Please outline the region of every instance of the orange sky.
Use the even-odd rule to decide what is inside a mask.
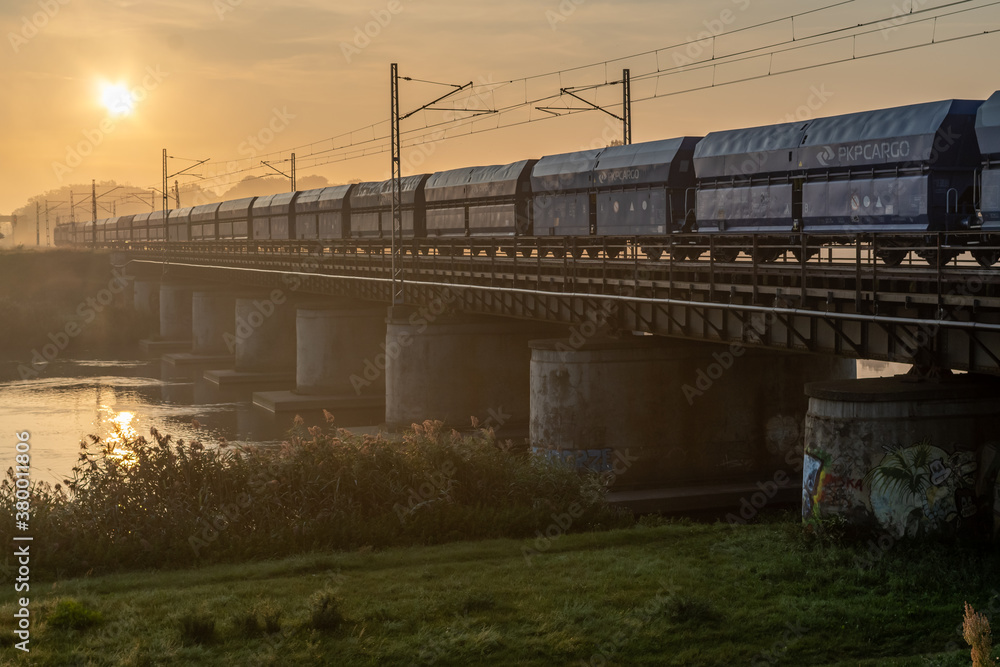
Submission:
[[[257,165],[262,158],[281,159],[297,146],[300,176],[321,175],[333,182],[387,178],[390,158],[385,153],[318,166],[304,155],[333,146],[327,138],[387,120],[389,62],[399,61],[401,75],[444,82],[476,82],[477,90],[455,103],[467,109],[511,105],[570,86],[619,78],[624,65],[636,75],[712,57],[789,39],[791,21],[739,33],[740,28],[837,2],[833,0],[691,0],[446,2],[435,0],[365,0],[339,3],[317,0],[7,0],[1,5],[0,88],[6,97],[0,109],[0,214],[22,206],[29,197],[66,184],[112,179],[138,186],[159,186],[162,149],[183,158],[212,158],[197,174],[220,175],[205,184],[224,188],[253,171],[224,176],[225,172]],[[806,115],[827,115],[953,97],[984,99],[1000,85],[990,74],[1000,54],[1000,33],[637,103],[633,111],[635,141],[771,123]],[[883,23],[867,36],[721,68],[692,71],[633,83],[633,98],[717,82],[923,42],[934,32],[935,40],[1000,27],[1000,6],[986,7],[988,0],[973,0],[949,9],[985,8],[921,25]],[[619,125],[598,111],[430,143],[404,152],[404,174],[468,165],[500,163],[577,149],[619,137]],[[796,39],[820,31],[950,4],[956,0],[860,0],[795,19]],[[711,33],[721,35],[712,41],[566,74],[499,86],[504,81],[667,47]],[[114,117],[101,102],[101,82],[124,83],[131,92],[132,114]],[[444,88],[413,82],[402,83],[404,112],[442,93]],[[548,115],[543,111],[529,110],[480,117],[477,129]],[[442,121],[441,112],[417,114],[403,123],[404,132]],[[587,97],[605,103],[620,101],[620,88],[611,86]],[[385,122],[353,136],[358,141],[386,131]],[[172,159],[171,172],[190,164]],[[561,100],[550,106],[575,106],[574,100]]]

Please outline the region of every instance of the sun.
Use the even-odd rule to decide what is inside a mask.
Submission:
[[[101,101],[111,115],[128,115],[133,111],[134,105],[133,97],[125,84],[104,84],[101,89]]]

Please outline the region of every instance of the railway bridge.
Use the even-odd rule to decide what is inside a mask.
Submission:
[[[1000,392],[990,376],[1000,375],[1000,271],[979,266],[968,253],[934,267],[909,252],[897,267],[878,262],[878,236],[860,237],[854,245],[766,249],[780,260],[754,263],[757,247],[717,249],[713,237],[675,235],[657,252],[626,238],[612,248],[606,239],[567,238],[551,253],[511,240],[507,252],[484,254],[460,238],[449,248],[408,243],[406,254],[392,253],[388,240],[159,242],[112,244],[113,262],[128,269],[137,309],[159,320],[159,336],[145,344],[173,367],[193,368],[210,382],[253,389],[255,405],[277,412],[346,411],[397,427],[432,418],[463,428],[474,422],[528,441],[535,452],[613,475],[618,495],[638,508],[687,509],[713,504],[741,506],[744,518],[777,497],[802,497],[809,508],[824,495],[814,487],[822,476],[813,462],[823,455],[830,480],[863,479],[889,448],[907,447],[929,437],[943,448],[980,451],[996,431]],[[913,364],[907,381],[855,381],[855,358]],[[835,512],[865,500],[832,495]],[[846,471],[836,460],[854,460]],[[921,235],[912,248],[927,246]]]

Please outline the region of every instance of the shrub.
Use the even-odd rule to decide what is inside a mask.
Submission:
[[[992,650],[991,628],[988,619],[982,613],[976,613],[973,607],[966,602],[963,626],[963,634],[964,638],[971,648],[971,656],[974,667],[985,667],[996,664],[990,657]]]
[[[583,513],[573,524],[573,531],[620,525],[628,521],[608,508],[601,479],[504,447],[486,430],[469,435],[443,430],[439,422],[424,422],[399,435],[355,435],[341,429],[303,429],[299,419],[288,442],[279,448],[229,447],[206,448],[199,442],[185,443],[152,431],[151,441],[141,438],[110,446],[95,439],[82,445],[79,462],[65,488],[36,482],[31,489],[33,533],[50,546],[31,563],[37,572],[65,576],[122,569],[188,565],[197,562],[270,558],[324,548],[347,549],[435,543],[459,539],[529,536],[551,524],[553,515],[576,503]],[[0,485],[0,511],[12,514],[16,503],[13,472]],[[0,524],[0,540],[10,541],[13,526]],[[12,572],[11,556],[7,556],[6,577]]]
[[[47,618],[48,624],[52,627],[66,629],[83,630],[103,623],[104,619],[102,614],[98,611],[90,609],[75,599],[70,598],[59,601]]]

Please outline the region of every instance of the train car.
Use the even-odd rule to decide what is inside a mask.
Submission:
[[[995,246],[1000,245],[1000,92],[996,92],[978,108],[976,120],[976,131],[979,148],[983,159],[981,168],[979,192],[979,217],[980,228],[984,233],[983,241],[986,245]],[[1000,254],[995,250],[973,250],[973,255],[982,266],[990,266],[1000,259]]]
[[[116,229],[112,227],[109,231],[108,227],[109,219],[102,219],[89,223],[96,234],[97,243],[102,244],[113,241],[116,236]]]
[[[94,244],[94,224],[89,221],[85,222],[79,221],[71,224],[73,225],[73,243],[78,246]]]
[[[250,238],[252,215],[252,209],[257,197],[248,197],[236,200],[222,202],[218,210],[218,239],[246,240]]]
[[[134,216],[132,223],[132,241],[137,242],[144,242],[149,240],[149,218],[153,213],[141,213]]]
[[[532,172],[535,233],[540,236],[608,236],[612,246],[619,246],[625,237],[639,237],[647,255],[656,260],[661,252],[655,242],[672,233],[690,230],[694,225],[694,197],[695,175],[693,164],[694,150],[699,141],[699,137],[681,137],[671,139],[583,151],[542,158]],[[595,256],[598,248],[590,247],[587,252]]]
[[[531,175],[533,232],[535,236],[587,236],[596,234],[596,192],[592,192],[593,173],[602,149],[587,150],[543,157],[534,165]],[[561,254],[563,245],[552,248],[555,254]],[[548,252],[539,244],[539,250],[544,256]]]
[[[658,237],[681,231],[690,231],[694,225],[694,199],[695,177],[692,154],[701,137],[681,137],[629,145],[611,146],[601,151],[592,174],[592,189],[596,196],[596,235],[608,237],[611,247],[621,246],[620,237],[636,236],[650,258],[659,258],[660,248],[654,245]],[[693,257],[694,248],[674,249],[680,255]]]
[[[384,181],[355,184],[348,197],[350,209],[350,238],[359,239],[390,239],[392,232],[392,179]],[[402,238],[423,238],[426,234],[425,200],[424,186],[430,174],[403,177],[400,182]]]
[[[694,161],[696,176],[696,224],[698,232],[736,234],[777,234],[790,232],[802,218],[799,208],[793,207],[794,171],[796,167],[795,155],[806,134],[809,122],[796,122],[761,127],[709,133],[695,148]],[[716,250],[715,260],[732,261],[738,253],[726,243]],[[770,253],[754,259],[769,261],[777,258]]]
[[[974,196],[975,171],[981,160],[973,124],[981,101],[948,100],[812,120],[798,154],[799,166],[807,175],[802,187],[802,227],[811,234],[850,234],[860,232],[944,232],[968,230],[976,223]],[[892,246],[913,245],[913,239],[895,242],[891,236],[880,245],[879,257],[889,265],[899,264],[907,253]],[[936,248],[917,251],[930,263],[937,263]],[[944,251],[943,262],[959,254],[958,250]]]
[[[116,225],[117,229],[116,238],[118,242],[128,242],[132,240],[132,225],[135,215],[128,215],[126,216],[119,216],[116,220]]]
[[[182,242],[190,240],[191,213],[194,207],[184,207],[168,211],[167,226],[167,239],[172,242]]]
[[[815,240],[845,240],[870,232],[943,232],[968,229],[974,219],[973,190],[974,166],[979,160],[972,124],[980,101],[948,100],[755,128],[710,133],[695,149],[697,180],[697,225],[700,232],[759,236],[757,261],[774,261],[781,251],[767,244],[795,243],[795,233],[806,232]],[[896,242],[891,236],[885,238],[879,255],[886,264],[897,265],[907,253],[893,247],[913,240]],[[918,252],[931,262],[937,261],[930,247]],[[719,260],[732,260],[735,250],[722,250]]]
[[[349,198],[354,184],[322,188],[300,192],[295,203],[295,239],[305,239],[339,240],[350,237],[350,209]]]
[[[299,192],[296,191],[258,197],[252,206],[252,238],[256,240],[286,240],[295,238],[295,202]]]
[[[60,247],[70,246],[73,245],[73,230],[71,224],[67,223],[63,224],[57,224],[53,230],[53,241],[55,246]]]
[[[153,242],[161,242],[165,240],[167,235],[167,222],[170,211],[159,210],[150,213],[146,223],[147,229],[147,240]]]
[[[193,207],[190,216],[191,241],[217,240],[218,236],[218,215],[221,203],[215,203],[205,204]]]
[[[427,179],[424,189],[426,208],[426,238],[431,239],[445,237],[467,237],[496,238],[533,235],[530,173],[538,160],[524,160],[510,164],[463,168],[434,173]],[[484,250],[489,254],[495,254],[497,245],[472,244],[472,251],[474,255]],[[514,255],[514,246],[503,248],[508,257]],[[452,249],[442,244],[438,250],[447,252]]]

